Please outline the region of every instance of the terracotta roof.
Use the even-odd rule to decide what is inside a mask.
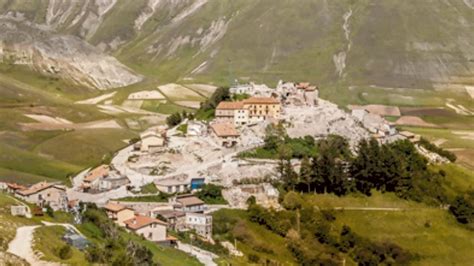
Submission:
[[[216,108],[218,110],[230,110],[243,109],[243,101],[234,102],[226,101],[221,101]]]
[[[100,177],[104,177],[108,175],[110,169],[108,165],[102,165],[90,171],[84,179],[84,181],[88,182],[92,182],[98,178]]]
[[[271,97],[253,97],[246,99],[242,102],[245,104],[278,104],[280,103],[278,99]]]
[[[238,132],[233,124],[227,123],[219,123],[215,124],[212,124],[211,127],[214,133],[219,137],[227,137],[231,136],[232,137],[236,137],[240,136],[239,132]]]
[[[17,191],[18,194],[25,196],[31,195],[39,192],[43,190],[55,186],[53,187],[64,190],[64,188],[56,186],[55,185],[54,183],[41,182],[36,184],[35,184],[26,189]]]
[[[168,224],[160,220],[146,216],[136,215],[134,218],[124,221],[124,223],[128,229],[137,230],[148,225],[157,223],[158,224],[166,225]]]
[[[108,203],[103,207],[107,210],[114,212],[118,212],[125,209],[131,209],[125,206],[120,204],[114,203],[108,202],[110,203]]]
[[[8,188],[15,190],[23,190],[27,189],[27,187],[22,185],[20,185],[16,183],[7,183]]]
[[[176,202],[177,202],[184,206],[190,206],[201,205],[205,203],[202,200],[195,196],[191,195],[187,195],[185,196],[181,196],[176,198]]]

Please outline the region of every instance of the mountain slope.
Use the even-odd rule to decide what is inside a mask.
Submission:
[[[474,8],[471,0],[421,1],[401,2],[385,0],[341,1],[315,0],[286,1],[280,0],[186,0],[182,1],[162,0],[118,1],[114,0],[78,1],[37,1],[35,9],[21,1],[4,1],[0,2],[0,14],[19,17],[61,34],[73,34],[115,56],[124,63],[140,73],[159,77],[163,82],[190,79],[226,83],[235,78],[274,82],[281,78],[294,80],[303,79],[321,83],[338,82],[344,84],[373,85],[389,87],[415,87],[428,88],[435,84],[474,84],[474,77],[474,35]]]

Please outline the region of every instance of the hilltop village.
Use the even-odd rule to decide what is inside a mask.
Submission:
[[[279,209],[279,192],[270,182],[280,178],[276,165],[276,160],[242,157],[242,153],[253,150],[263,145],[269,127],[282,124],[290,138],[302,138],[308,135],[318,140],[333,134],[346,138],[352,150],[361,139],[375,138],[381,143],[388,143],[401,139],[408,139],[415,144],[420,140],[419,136],[409,132],[398,132],[394,124],[385,120],[382,116],[362,107],[354,107],[350,112],[341,109],[336,105],[320,98],[317,86],[304,82],[281,82],[274,88],[250,83],[229,88],[230,99],[218,102],[212,120],[204,121],[186,116],[175,126],[158,126],[148,129],[127,147],[116,154],[109,164],[85,170],[72,179],[72,188],[45,182],[26,187],[11,183],[2,184],[2,188],[24,201],[44,207],[71,212],[77,217],[77,221],[81,221],[79,203],[93,203],[105,210],[109,219],[113,220],[116,224],[153,242],[175,246],[179,240],[168,232],[193,232],[204,241],[212,242],[212,212],[222,208],[247,208],[249,198],[253,197],[263,207]],[[199,197],[199,192],[208,184],[222,188],[223,201],[218,204],[209,204]],[[417,145],[417,149],[433,162],[445,162],[444,158]],[[18,205],[12,212],[16,215],[31,216],[31,210]],[[165,197],[158,201],[148,201],[143,199],[156,196],[157,192]],[[222,243],[232,252],[238,254],[231,243]],[[290,162],[297,168],[300,160],[295,159]],[[152,194],[143,188],[151,188]]]

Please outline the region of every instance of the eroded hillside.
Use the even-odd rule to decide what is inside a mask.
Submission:
[[[236,78],[275,82],[279,78],[293,79],[307,79],[317,82],[340,82],[361,85],[375,85],[383,87],[430,87],[434,84],[472,84],[474,72],[474,46],[470,40],[474,39],[474,11],[472,1],[438,1],[401,3],[392,1],[329,1],[323,0],[277,1],[262,0],[256,1],[241,0],[237,1],[205,0],[194,1],[148,0],[137,1],[93,0],[81,1],[1,1],[0,10],[3,19],[10,18],[60,34],[74,35],[115,56],[121,61],[142,74],[157,76],[166,81],[189,79],[223,82]],[[65,44],[75,45],[76,39],[68,38]]]

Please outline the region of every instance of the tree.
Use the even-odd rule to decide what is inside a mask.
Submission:
[[[180,113],[178,112],[176,112],[166,118],[166,122],[169,127],[173,127],[181,123],[183,119]]]
[[[455,216],[458,222],[463,224],[474,223],[474,191],[470,191],[465,194],[466,195],[458,195],[452,203],[449,209],[451,213]]]
[[[355,179],[356,186],[357,190],[367,195],[370,195],[370,190],[374,187],[371,178],[371,169],[372,165],[371,161],[372,159],[369,147],[368,141],[364,139],[359,142],[358,149],[358,155],[352,162],[350,168],[350,173],[351,177]]]
[[[72,251],[69,245],[65,245],[60,248],[58,254],[59,252],[59,258],[63,260],[66,260],[72,257]]]
[[[306,184],[308,194],[311,190],[311,185],[313,181],[313,177],[311,167],[311,163],[308,157],[304,157],[301,162],[300,173],[299,172],[300,177],[300,181]]]

